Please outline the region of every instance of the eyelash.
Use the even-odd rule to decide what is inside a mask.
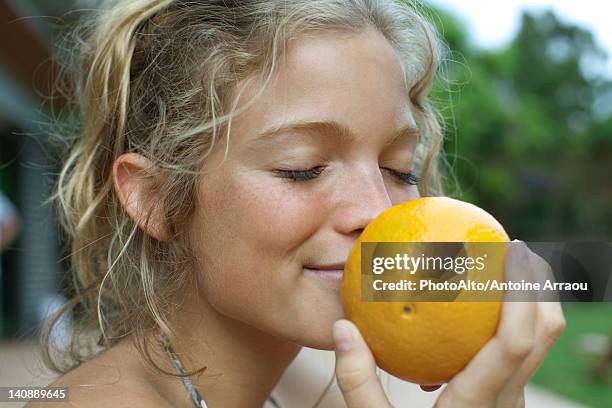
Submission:
[[[319,176],[325,168],[325,166],[317,166],[310,169],[287,170],[277,169],[273,171],[282,178],[285,178],[292,182],[301,182],[311,180]],[[397,171],[386,167],[381,168],[388,171],[393,175],[401,182],[408,185],[417,185],[422,179],[411,172],[406,173]]]

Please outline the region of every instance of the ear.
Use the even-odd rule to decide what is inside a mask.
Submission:
[[[159,241],[167,241],[169,237],[160,207],[155,204],[160,201],[151,199],[151,194],[147,189],[156,184],[151,178],[162,177],[150,161],[140,154],[134,153],[125,153],[116,159],[112,167],[114,188],[123,208],[132,220],[137,221],[140,214],[139,228],[146,233]]]

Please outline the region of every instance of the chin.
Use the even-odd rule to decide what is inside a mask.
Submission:
[[[300,339],[297,343],[305,347],[322,350],[334,350],[335,347],[331,333],[331,327],[329,335],[322,336],[314,338]]]
[[[331,313],[327,312],[323,317],[313,317],[314,323],[308,323],[308,321],[303,321],[299,330],[298,337],[294,341],[302,346],[316,349],[327,350],[333,350],[335,347],[333,339],[332,330],[334,322],[345,317],[345,316],[341,309]]]

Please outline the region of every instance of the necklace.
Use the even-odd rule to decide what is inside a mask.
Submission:
[[[191,378],[186,374],[178,357],[171,346],[170,341],[164,333],[160,333],[159,339],[161,344],[167,353],[175,370],[180,376],[182,381],[192,400],[196,407],[201,408],[208,408],[206,403],[199,393],[194,387]],[[275,408],[280,408],[278,403],[272,396],[268,399]]]
[[[169,340],[165,334],[161,332],[160,337],[160,341],[165,350],[168,354],[170,358],[172,364],[175,370],[180,376],[183,383],[196,407],[201,408],[208,408],[206,403],[199,393],[193,386],[192,382],[189,376],[186,374],[178,357],[171,346]]]

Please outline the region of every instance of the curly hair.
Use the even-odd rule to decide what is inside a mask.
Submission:
[[[148,334],[159,329],[172,339],[172,328],[168,320],[178,296],[194,279],[193,254],[183,229],[193,213],[198,181],[204,160],[225,132],[229,138],[232,119],[255,103],[273,77],[291,39],[307,32],[333,31],[360,32],[372,27],[384,35],[400,56],[410,105],[421,134],[417,156],[421,166],[420,195],[441,195],[443,189],[440,154],[443,135],[438,117],[427,97],[440,65],[445,47],[418,3],[389,0],[114,0],[86,15],[61,43],[68,52],[62,59],[62,81],[59,88],[67,97],[75,120],[59,131],[67,147],[53,196],[67,240],[74,298],[45,325],[42,337],[47,364],[57,372],[65,373],[130,334],[146,361],[159,370],[149,353]],[[125,152],[138,152],[155,165],[139,174],[165,219],[172,238],[161,243],[138,228],[140,218],[132,220],[122,207],[113,188],[112,164]],[[75,308],[82,311],[86,324],[73,335],[70,349],[59,352],[51,340],[51,331],[62,315]],[[243,106],[237,106],[241,81],[249,77],[260,81],[259,91]],[[93,332],[100,338],[96,347],[83,347],[79,334]],[[156,171],[164,177],[154,177]]]

